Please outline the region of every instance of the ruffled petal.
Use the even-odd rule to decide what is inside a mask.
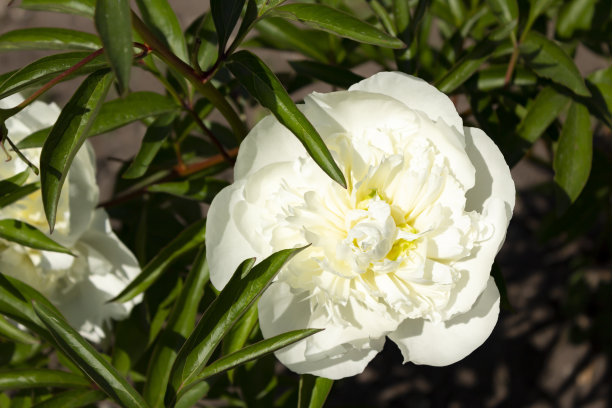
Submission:
[[[434,323],[421,319],[406,319],[393,334],[388,337],[398,345],[404,357],[404,362],[410,361],[416,364],[423,364],[435,366],[444,366],[452,364],[466,357],[482,344],[490,335],[497,321],[499,312],[499,293],[493,278],[489,278],[487,286],[474,305],[472,309],[445,322]]]
[[[482,129],[465,127],[466,143],[466,151],[476,170],[476,182],[474,187],[466,195],[467,200],[466,205],[466,211],[481,211],[487,199],[491,197],[500,199],[505,202],[506,212],[508,221],[510,220],[515,203],[515,187],[510,170],[500,150]]]
[[[206,249],[211,281],[216,288],[220,290],[225,286],[241,262],[247,258],[256,257],[260,260],[265,257],[254,249],[244,236],[240,232],[236,225],[232,212],[237,203],[243,200],[244,181],[238,181],[224,189],[215,196],[208,211],[206,227]]]
[[[485,224],[491,229],[491,236],[476,245],[469,257],[463,259],[455,263],[456,269],[461,271],[461,278],[456,284],[455,298],[451,301],[447,314],[452,315],[469,310],[485,287],[489,278],[491,267],[495,258],[505,239],[507,228],[511,218],[515,200],[515,187],[508,167],[500,151],[490,138],[480,129],[466,128],[466,150],[476,169],[476,184],[467,194],[466,211],[477,211],[481,213]]]
[[[337,334],[338,328],[333,326],[334,322],[328,322],[327,326],[318,328],[331,328],[274,353],[283,364],[296,373],[302,374],[306,373],[332,379],[338,379],[359,374],[383,347],[385,338],[363,339],[358,346],[354,347],[350,344],[337,344],[326,352],[317,354],[308,352],[308,343],[313,342],[315,337],[321,337],[321,343],[329,343],[329,336]],[[305,292],[295,295],[286,283],[280,282],[275,282],[268,288],[259,301],[259,319],[262,332],[266,339],[288,331],[309,328],[311,319],[310,302],[307,298]]]
[[[363,91],[387,95],[400,101],[411,109],[422,111],[431,119],[435,121],[441,119],[448,125],[455,128],[460,133],[462,133],[463,127],[463,122],[451,100],[443,93],[422,79],[400,72],[381,72],[350,86],[349,91]]]

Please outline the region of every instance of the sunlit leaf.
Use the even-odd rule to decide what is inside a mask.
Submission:
[[[181,59],[186,62],[188,61],[187,48],[185,38],[178,20],[168,0],[137,0],[136,2],[141,13],[143,20],[156,35],[162,41]]]
[[[98,50],[102,45],[98,37],[93,34],[62,28],[41,28],[37,27],[10,31],[0,35],[0,51],[23,50]]]
[[[93,17],[95,8],[95,0],[22,0],[20,4],[21,8],[32,10],[56,12],[70,14],[80,15],[86,17]]]
[[[537,75],[551,80],[568,88],[578,95],[585,96],[590,96],[590,93],[586,87],[583,79],[574,62],[563,50],[560,46],[538,33],[532,30],[527,36],[525,40],[520,46],[521,54],[526,63]]]
[[[22,245],[36,249],[71,254],[70,250],[59,244],[47,236],[42,232],[33,226],[21,221],[13,219],[2,219],[0,222],[0,237],[9,241],[15,242]]]
[[[288,4],[277,7],[270,11],[269,14],[275,16],[298,21],[314,28],[336,34],[340,36],[364,43],[383,47],[396,48],[401,48],[406,47],[404,43],[398,39],[359,19],[351,15],[330,7],[319,4],[309,4],[302,3],[298,4]]]
[[[82,83],[62,111],[45,142],[42,149],[40,158],[41,168],[41,185],[43,205],[51,232],[54,227],[57,208],[63,183],[73,160],[76,154],[83,143],[113,80],[113,75],[106,70],[102,70],[92,74]]]
[[[83,376],[63,371],[44,369],[12,369],[7,371],[5,370],[0,371],[0,390],[22,389],[26,389],[42,387],[61,387],[65,388],[86,387],[90,386],[90,382]]]
[[[296,106],[272,71],[257,57],[247,51],[239,51],[231,56],[226,64],[232,73],[251,94],[257,100],[265,107],[269,109],[282,124],[292,131],[304,146],[309,154],[325,173],[345,188],[346,183],[343,175],[317,131]]]
[[[308,375],[301,375],[300,380],[299,391],[298,408],[322,408],[333,385],[333,380],[325,378]]]
[[[104,46],[104,53],[108,60],[118,80],[119,90],[121,94],[125,94],[129,86],[133,54],[131,19],[131,12],[128,0],[96,0],[96,5],[94,17],[95,26]]]

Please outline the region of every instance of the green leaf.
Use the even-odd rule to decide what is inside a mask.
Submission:
[[[272,112],[276,118],[296,136],[304,146],[309,154],[327,175],[346,188],[346,183],[343,175],[317,131],[295,105],[274,73],[257,57],[247,51],[239,51],[231,56],[226,65],[241,84],[245,86],[251,95]]]
[[[355,41],[378,46],[392,48],[404,48],[405,44],[400,40],[357,18],[351,15],[324,5],[318,4],[287,4],[275,8],[268,13],[272,15],[301,22],[310,27],[335,34]]]
[[[188,62],[187,46],[177,17],[169,3],[168,0],[137,0],[137,4],[142,16],[143,21],[147,24],[148,28],[167,46],[173,51],[175,55],[185,62]]]
[[[297,27],[293,24],[280,18],[269,17],[258,21],[255,27],[265,42],[275,48],[281,49],[294,50],[298,51],[303,54],[324,63],[333,59],[328,54],[332,52],[327,50],[329,41],[326,34],[317,31],[301,29]]]
[[[229,184],[227,181],[199,175],[195,175],[184,180],[180,181],[155,184],[147,188],[147,191],[155,193],[165,193],[188,199],[210,203],[216,194]]]
[[[61,387],[65,388],[82,387],[87,387],[91,384],[83,376],[63,371],[43,369],[12,369],[8,371],[0,371],[0,390],[22,389],[26,389],[44,387]]]
[[[532,103],[527,106],[527,112],[516,131],[522,139],[532,144],[536,141],[553,122],[567,105],[569,101],[568,97],[558,92],[551,86],[542,89]]]
[[[125,98],[120,98],[103,103],[97,115],[94,119],[87,133],[87,138],[111,131],[124,126],[130,123],[150,117],[178,111],[181,108],[175,103],[173,99],[153,92],[148,92],[136,92],[128,94]],[[44,143],[51,131],[51,127],[40,130],[21,140],[17,145],[20,148],[28,148],[41,147]]]
[[[349,70],[339,67],[313,61],[305,60],[300,60],[296,61],[289,61],[290,66],[299,74],[310,77],[341,88],[347,89],[352,85],[364,79],[364,78],[359,75],[355,74]]]
[[[32,299],[38,302],[44,303],[50,308],[55,308],[43,295],[28,285],[14,278],[0,273],[0,313],[24,325],[46,339],[51,338],[46,328],[35,313],[31,304]]]
[[[95,6],[95,0],[22,0],[20,7],[28,10],[45,11],[79,15],[86,17],[93,17]]]
[[[487,0],[489,7],[498,20],[503,24],[508,24],[518,19],[519,12],[518,11],[518,5],[516,0]]]
[[[556,26],[556,30],[559,37],[566,38],[572,37],[576,31],[585,30],[590,30],[595,10],[598,0],[572,0],[564,3],[559,13]]]
[[[208,13],[202,17],[201,23],[195,36],[201,42],[198,51],[198,65],[203,70],[209,70],[216,62],[218,58],[218,38],[215,30],[214,23],[211,13]]]
[[[148,345],[150,345],[155,342],[159,334],[166,324],[166,321],[172,310],[175,301],[183,289],[183,281],[179,277],[174,287],[162,301],[157,306],[153,316],[150,320],[149,328]]]
[[[163,407],[164,399],[171,369],[179,349],[193,330],[199,304],[204,292],[204,287],[209,279],[209,272],[205,257],[206,249],[202,247],[193,265],[183,288],[173,308],[164,330],[153,352],[147,372],[147,380],[144,388],[143,395],[152,408]]]
[[[230,36],[239,18],[245,3],[245,0],[211,0],[210,3],[211,14],[213,19],[218,39],[219,51],[219,55],[223,55],[225,52],[225,47]]]
[[[26,344],[35,344],[39,343],[37,339],[29,335],[27,331],[17,327],[16,325],[8,321],[4,316],[0,315],[0,336],[13,341]]]
[[[128,0],[96,0],[96,7],[94,17],[95,26],[104,46],[105,54],[117,78],[119,87],[119,92],[124,95],[128,91],[133,55],[131,16],[130,4]]]
[[[216,347],[239,319],[256,301],[288,260],[303,248],[280,251],[263,260],[251,270],[254,259],[244,261],[238,268],[229,282],[206,311],[198,323],[195,330],[180,350],[172,369],[171,378],[172,389],[176,394],[180,393],[183,387],[191,383],[204,368]]]
[[[333,385],[333,380],[328,379],[326,378],[309,375],[301,375],[300,378],[299,389],[298,408],[322,408]]]
[[[28,28],[10,31],[0,35],[0,51],[23,50],[96,50],[102,46],[98,37],[93,34],[62,28]]]
[[[178,258],[191,250],[196,248],[204,242],[206,219],[202,219],[189,226],[171,242],[166,246],[143,268],[141,273],[118,295],[110,301],[124,302],[129,300],[141,293],[157,280],[167,267],[173,263]]]
[[[52,397],[34,405],[32,408],[78,408],[90,405],[102,400],[106,399],[106,395],[102,391],[87,389],[89,390],[75,389],[76,390],[71,390],[61,393],[53,395]]]
[[[43,205],[51,232],[54,227],[57,208],[62,186],[75,155],[85,140],[94,118],[97,114],[100,107],[113,80],[113,75],[106,70],[102,70],[90,75],[80,86],[63,109],[44,144],[40,155],[41,171],[41,184]]]
[[[0,197],[5,196],[15,191],[25,183],[29,177],[30,173],[30,169],[25,169],[25,170],[6,179],[0,181]]]
[[[15,242],[35,249],[72,254],[70,250],[52,240],[39,230],[36,228],[22,221],[11,219],[0,220],[0,237],[9,241]]]
[[[551,7],[556,0],[529,0],[530,6],[527,20],[526,24],[525,29],[528,32],[535,21],[539,16]]]
[[[187,390],[177,402],[174,408],[192,408],[210,391],[210,387],[209,383],[205,382],[200,382],[188,390]]]
[[[590,97],[590,93],[585,84],[583,79],[574,62],[559,45],[548,39],[544,36],[536,32],[530,32],[526,37],[525,41],[520,45],[520,52],[527,65],[539,76],[549,79],[568,88],[578,95]]]
[[[507,70],[507,64],[499,64],[491,65],[481,70],[477,75],[477,86],[480,91],[490,91],[496,89],[503,88],[505,85],[505,78]],[[537,84],[537,78],[531,71],[517,65],[514,70],[510,83],[515,86],[531,86]]]
[[[71,53],[57,54],[42,58],[16,71],[10,76],[3,80],[0,80],[0,99],[18,92],[24,89],[41,85],[53,79],[91,54],[86,52],[73,52]],[[107,62],[103,56],[99,56],[63,79],[64,80],[72,79],[77,76],[90,73],[107,66]]]
[[[259,15],[263,14],[267,11],[286,1],[287,0],[255,0]]]
[[[6,194],[0,197],[0,208],[2,208],[13,203],[30,194],[36,191],[40,188],[40,182],[35,182],[19,187],[18,187]]]
[[[154,158],[164,142],[171,133],[173,129],[172,125],[176,116],[175,114],[164,114],[157,118],[152,125],[148,127],[143,139],[140,149],[127,170],[123,173],[122,177],[128,179],[138,178],[145,174]]]
[[[58,348],[62,351],[95,383],[111,398],[121,406],[127,408],[142,408],[147,406],[144,400],[104,357],[97,352],[92,345],[79,335],[65,320],[58,312],[38,302],[32,302],[35,312],[51,333]]]
[[[588,179],[590,174],[593,151],[593,140],[589,112],[585,106],[576,102],[573,102],[568,112],[567,117],[560,135],[553,162],[553,168],[555,172],[554,180],[561,188],[565,193],[572,203],[578,198]]]
[[[225,337],[222,346],[222,354],[225,356],[233,353],[243,348],[258,322],[258,308],[253,307],[248,310],[232,328],[229,333]]]
[[[251,361],[265,356],[285,347],[295,343],[323,330],[324,329],[305,329],[301,330],[296,330],[281,334],[255,343],[226,356],[222,357],[203,369],[190,386],[194,385],[211,377]],[[191,387],[186,387],[183,392],[187,391]]]
[[[483,41],[476,46],[466,55],[462,58],[440,79],[436,83],[436,87],[441,91],[445,93],[450,93],[467,81],[482,65],[491,55],[495,49],[496,45],[494,42],[487,41]]]

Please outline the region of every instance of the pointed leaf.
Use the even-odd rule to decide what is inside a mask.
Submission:
[[[56,394],[50,398],[36,404],[31,408],[78,408],[90,405],[102,400],[106,399],[106,394],[98,390],[84,389],[75,389]]]
[[[45,57],[30,64],[13,73],[11,76],[0,82],[0,99],[18,92],[24,89],[41,85],[56,77],[79,62],[90,54],[85,52],[73,52],[71,53],[58,54]],[[88,74],[102,68],[109,66],[103,56],[99,56],[62,80],[68,80],[80,75]]]
[[[229,370],[253,360],[263,357],[280,349],[295,343],[323,330],[324,329],[305,329],[301,330],[296,330],[281,334],[255,343],[226,356],[222,357],[203,369],[190,386],[223,372]],[[183,391],[187,391],[188,387]]]
[[[298,408],[322,408],[333,385],[333,380],[328,379],[326,378],[309,375],[300,376]]]
[[[585,84],[583,79],[574,62],[563,50],[560,46],[538,33],[532,30],[527,36],[525,40],[520,46],[520,52],[527,65],[539,76],[550,79],[555,82],[568,88],[578,95],[585,96],[590,96],[590,93]]]
[[[217,346],[240,318],[254,303],[268,286],[283,266],[289,259],[303,248],[279,251],[263,260],[251,270],[254,259],[244,261],[219,295],[208,308],[198,323],[195,330],[180,350],[172,370],[171,379],[172,390],[176,393],[180,392],[183,387],[191,383],[203,369]]]
[[[150,117],[172,112],[177,112],[180,108],[173,99],[153,92],[148,92],[134,92],[129,94],[125,97],[109,101],[102,105],[97,115],[93,120],[86,137],[90,137],[109,132],[133,122]],[[17,145],[20,148],[25,148],[42,147],[52,128],[45,128],[33,133],[29,136],[21,140]]]
[[[497,46],[494,42],[484,41],[477,45],[454,65],[444,76],[436,82],[436,87],[441,91],[445,93],[450,93],[467,81],[483,64],[491,55]]]
[[[153,352],[147,372],[147,378],[143,393],[145,399],[152,408],[163,407],[164,400],[171,369],[177,354],[184,341],[192,333],[194,326],[199,304],[204,292],[204,287],[209,279],[209,272],[205,256],[205,248],[202,247],[193,265],[183,288],[173,308],[164,330]]]
[[[129,82],[133,57],[132,33],[131,20],[131,12],[128,0],[96,0],[96,7],[94,17],[95,26],[104,46],[104,53],[108,60],[118,80],[119,90],[120,94],[125,94],[129,86]]]
[[[19,328],[13,323],[7,320],[4,316],[0,315],[0,336],[12,340],[16,342],[27,344],[36,344],[40,341],[30,335],[26,330],[23,330],[23,327]]]
[[[219,55],[223,55],[225,52],[225,47],[230,36],[239,18],[245,3],[245,0],[210,0],[210,7],[218,38],[219,51]]]
[[[110,363],[95,350],[93,346],[89,343],[74,330],[57,311],[50,308],[39,302],[33,302],[33,306],[37,315],[51,333],[55,341],[55,345],[62,351],[95,383],[111,398],[121,406],[127,408],[142,408],[147,406],[144,400],[120,374],[112,367]]]
[[[34,182],[17,188],[7,194],[0,197],[0,208],[7,206],[36,191],[40,189],[40,182]]]
[[[553,168],[555,172],[554,180],[568,196],[570,202],[574,202],[578,198],[588,179],[590,174],[593,151],[593,140],[589,113],[587,109],[584,105],[574,102],[570,107],[558,143],[553,162]]]
[[[165,193],[193,200],[210,203],[216,194],[229,184],[227,181],[199,175],[180,181],[155,184],[147,188],[147,191],[157,193]]]
[[[25,183],[29,177],[30,173],[30,169],[25,169],[25,170],[6,179],[0,181],[0,197],[5,196],[15,191]]]
[[[45,11],[79,15],[86,17],[93,17],[95,6],[95,0],[22,0],[20,7],[28,10]]]
[[[518,5],[516,0],[487,0],[489,7],[493,13],[500,22],[504,24],[508,24],[518,19]]]
[[[12,369],[8,371],[0,371],[0,390],[22,389],[26,389],[42,387],[62,387],[67,388],[82,387],[86,387],[90,386],[89,381],[83,376],[63,371],[43,369]]]
[[[535,142],[553,122],[559,115],[563,109],[570,102],[568,97],[556,91],[551,87],[547,87],[542,89],[532,103],[528,107],[527,113],[521,122],[517,130],[520,137],[531,144]]]
[[[295,105],[276,76],[259,58],[247,51],[239,51],[231,56],[226,65],[237,79],[244,85],[254,98],[258,100],[264,107],[268,108],[281,123],[294,133],[306,149],[309,154],[325,173],[341,185],[346,188],[346,183],[343,175],[317,131]]]
[[[62,186],[73,159],[79,149],[84,142],[87,134],[112,82],[113,75],[106,70],[102,70],[90,75],[81,85],[61,112],[42,148],[40,159],[41,167],[41,183],[43,206],[51,231],[54,227],[57,208]]]
[[[177,17],[169,3],[168,0],[137,0],[138,7],[142,15],[142,19],[160,40],[173,51],[175,55],[185,62],[188,62],[187,46]]]
[[[529,0],[530,6],[526,26],[527,30],[531,28],[532,25],[539,16],[551,7],[557,0]]]
[[[173,114],[164,114],[156,119],[151,126],[148,127],[143,139],[140,149],[127,170],[123,173],[122,177],[127,179],[138,178],[145,174],[150,164],[153,160],[164,142],[172,132],[173,128],[173,123],[176,116]]]
[[[584,30],[585,31],[590,29],[598,0],[571,0],[563,4],[559,13],[556,25],[556,30],[559,37],[566,38],[572,37],[576,31]]]
[[[319,4],[287,4],[275,8],[269,12],[270,15],[284,18],[299,21],[311,27],[328,32],[363,43],[384,47],[395,48],[404,48],[405,44],[398,39],[359,19],[351,15],[330,7]]]
[[[62,28],[27,28],[6,32],[0,36],[0,51],[23,50],[90,50],[94,51],[98,49],[102,46],[98,37],[93,34]]]
[[[50,309],[55,307],[40,293],[28,285],[14,278],[0,273],[0,313],[24,325],[47,340],[51,339],[49,333],[44,325],[36,315],[31,304],[31,300],[35,300],[41,303],[45,303]]]
[[[70,250],[57,243],[42,232],[36,228],[22,221],[11,219],[0,220],[0,237],[9,241],[15,242],[22,245],[36,249],[71,254]]]
[[[188,252],[198,247],[204,242],[206,219],[202,219],[189,226],[171,242],[165,247],[143,268],[141,273],[118,295],[111,301],[124,302],[129,300],[141,293],[145,290],[158,279],[168,266],[172,264],[176,259]]]

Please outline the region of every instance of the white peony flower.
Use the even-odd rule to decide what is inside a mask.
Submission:
[[[111,319],[122,319],[127,317],[132,308],[140,299],[124,303],[105,303],[118,294],[140,271],[137,260],[112,231],[106,212],[102,209],[96,209],[99,193],[95,177],[95,158],[90,143],[86,143],[76,155],[62,190],[54,232],[49,236],[57,242],[70,249],[76,256],[61,253],[38,250],[0,239],[0,272],[22,280],[39,291],[55,304],[71,325],[90,341],[101,342],[105,337],[104,327]],[[54,104],[47,104],[37,101],[6,121],[9,136],[15,143],[39,129],[53,125],[61,110]],[[31,224],[44,232],[49,231],[39,190],[7,206],[0,209],[0,219],[12,218]],[[27,169],[26,164],[16,157],[9,161],[2,160],[0,166],[0,179],[8,178]],[[0,101],[0,108],[14,107],[22,101],[22,96],[14,95]],[[38,164],[41,148],[22,150],[31,162]],[[40,179],[32,171],[26,183],[36,182]]]
[[[319,169],[299,142],[271,115],[260,121],[241,144],[235,168],[235,183],[221,191],[213,201],[208,216],[206,244],[212,283],[221,290],[243,258],[257,257],[258,261],[280,249],[312,244],[289,262],[259,300],[259,324],[266,339],[289,330],[325,327],[324,331],[276,353],[279,360],[293,371],[336,379],[360,373],[383,346],[386,337],[397,343],[406,361],[443,367],[467,356],[488,338],[498,318],[500,295],[490,274],[492,263],[503,242],[514,205],[515,188],[509,170],[498,148],[482,130],[465,127],[450,98],[420,79],[400,73],[383,72],[352,86],[348,91],[309,95],[300,108],[319,132],[344,174],[349,188],[343,189]]]

